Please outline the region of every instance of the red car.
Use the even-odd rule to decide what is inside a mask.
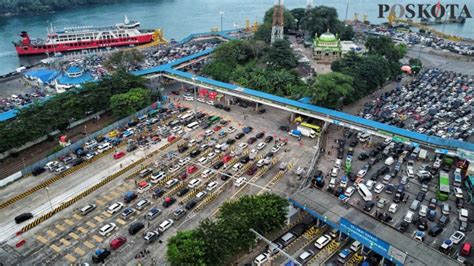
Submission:
[[[220,126],[215,126],[213,129],[213,131],[217,132],[218,131],[222,129],[222,127]]]
[[[184,172],[180,174],[179,177],[180,180],[185,180],[187,178],[187,174],[188,173]]]
[[[169,135],[171,136],[168,136],[167,141],[169,142],[173,142],[176,138],[177,137],[173,135]]]
[[[470,255],[471,249],[471,243],[467,242],[466,242],[462,245],[461,249],[460,254],[465,257],[468,257]]]
[[[124,237],[121,236],[116,238],[112,240],[111,240],[110,244],[110,248],[113,250],[117,250],[119,248],[124,244],[126,243],[127,239]]]
[[[198,167],[194,165],[192,165],[187,168],[187,173],[190,174],[191,174],[197,171],[198,169]]]
[[[229,155],[225,155],[223,158],[223,162],[226,163],[230,161],[231,159],[232,161],[232,156]]]
[[[114,159],[119,159],[123,157],[124,155],[125,157],[125,152],[121,151],[119,152],[118,152],[113,155]]]

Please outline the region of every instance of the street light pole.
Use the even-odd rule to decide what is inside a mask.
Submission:
[[[45,187],[45,189],[46,189],[49,202],[51,210],[52,212],[53,210],[52,203],[50,197],[49,191],[49,187]]]
[[[197,86],[195,85],[196,81],[196,76],[197,75],[193,74],[192,78],[194,90],[194,108],[195,106],[194,110],[195,118],[196,122],[198,120],[197,113]]]
[[[219,12],[220,16],[220,25],[221,23],[220,28],[222,32],[223,30],[223,16],[224,12],[222,11]]]

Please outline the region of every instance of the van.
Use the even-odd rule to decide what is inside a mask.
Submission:
[[[108,142],[106,142],[98,146],[97,151],[100,153],[102,153],[112,148],[112,144]]]
[[[350,249],[351,250],[354,252],[356,252],[361,248],[362,244],[358,241],[354,241],[351,246]]]
[[[172,226],[174,222],[172,219],[169,219],[164,221],[159,225],[158,230],[162,233],[164,232]]]
[[[331,237],[327,234],[324,235],[318,238],[314,244],[316,248],[320,250],[324,248],[331,240]]]
[[[420,201],[419,201],[415,199],[411,204],[409,208],[414,211],[418,210],[418,209],[420,205]]]
[[[315,253],[311,250],[307,250],[305,251],[298,257],[300,261],[304,263],[308,261],[314,254]]]
[[[459,220],[462,221],[467,222],[468,220],[468,210],[463,208],[459,210]]]
[[[140,230],[144,228],[144,224],[140,222],[134,222],[136,223],[132,223],[129,227],[128,231],[130,235],[134,235],[140,231]]]
[[[103,235],[101,236],[105,236],[107,235],[114,230],[118,228],[117,227],[114,223],[110,223],[105,225],[99,230],[99,234]]]
[[[92,204],[86,206],[81,209],[80,208],[80,213],[83,217],[84,216],[93,211],[96,207],[96,205]]]
[[[146,168],[144,169],[139,172],[139,177],[142,178],[146,177],[147,176],[152,173],[152,169],[150,168]]]
[[[289,232],[287,233],[280,238],[281,242],[284,246],[286,246],[292,242],[296,237],[293,233]]]

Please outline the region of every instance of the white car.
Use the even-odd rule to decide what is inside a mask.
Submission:
[[[114,223],[110,223],[105,225],[99,230],[99,232],[102,236],[106,236],[113,231],[117,229],[117,227]]]
[[[339,168],[333,167],[335,168],[332,168],[330,176],[333,177],[337,177],[337,176],[339,172]]]
[[[150,180],[150,182],[155,183],[157,183],[162,180],[166,177],[166,173],[162,171],[161,172],[153,173],[152,174]]]
[[[375,186],[374,191],[375,193],[379,194],[384,190],[385,186],[385,185],[381,183],[377,183]]]
[[[214,171],[210,169],[207,169],[203,171],[201,175],[202,178],[206,178],[213,174]]]
[[[169,172],[171,173],[175,172],[180,168],[179,164],[175,164],[177,165],[174,165],[169,168]]]
[[[458,198],[463,198],[463,193],[461,189],[457,187],[452,188],[454,189],[455,197]]]
[[[211,160],[216,157],[216,153],[212,152],[207,155],[207,159]]]
[[[370,190],[372,190],[373,186],[374,188],[375,183],[376,182],[372,180],[368,180],[366,183],[367,188]]]
[[[158,230],[163,233],[164,232],[171,227],[174,223],[175,222],[171,219],[169,219],[164,221],[159,225]]]
[[[396,213],[396,212],[398,209],[398,204],[396,203],[392,203],[389,208],[388,211],[388,212],[395,213]]]
[[[198,161],[198,163],[202,164],[206,164],[208,162],[208,158],[206,157],[201,157]]]
[[[197,98],[197,101],[203,103],[205,103],[206,102],[204,98]]]
[[[239,144],[239,148],[241,148],[243,150],[247,148],[248,146],[248,144],[246,143],[241,143]]]
[[[190,163],[191,158],[190,157],[186,157],[184,158],[179,160],[178,164],[181,166],[183,166],[187,164],[189,161]]]
[[[207,196],[207,192],[205,191],[200,191],[200,192],[196,194],[196,200],[200,201],[205,197]]]
[[[176,133],[181,130],[182,130],[182,127],[180,126],[176,126],[172,128],[171,131],[172,133]]]
[[[273,153],[277,153],[281,148],[281,146],[277,145],[276,145],[272,147],[271,152]]]
[[[206,136],[210,136],[215,133],[214,132],[213,130],[207,130],[205,133]]]
[[[255,265],[259,266],[265,264],[268,260],[268,255],[265,253],[261,253],[263,254],[258,255],[254,260]]]
[[[197,142],[197,140],[195,139],[191,139],[188,144],[189,144],[190,147],[194,146]]]
[[[236,130],[236,128],[232,126],[230,126],[227,130],[227,131],[229,134],[235,132]]]
[[[238,187],[239,187],[243,184],[244,184],[247,179],[245,178],[247,177],[241,177],[237,179],[234,183],[235,186]]]
[[[344,194],[345,196],[350,197],[354,194],[355,190],[355,187],[351,186],[347,187],[347,188]]]
[[[256,146],[257,151],[258,150],[262,150],[264,147],[265,149],[266,143],[262,142],[260,143]]]
[[[191,190],[192,189],[196,187],[201,183],[201,179],[198,178],[194,178],[196,179],[192,179],[188,184],[188,186]]]
[[[465,235],[464,233],[460,231],[458,231],[454,232],[450,237],[450,240],[452,240],[454,244],[458,244],[464,239]]]
[[[214,181],[212,182],[211,182],[207,185],[206,190],[211,191],[213,191],[216,187],[217,189],[217,187],[219,183],[215,181]]]
[[[207,104],[213,106],[214,105],[214,101],[208,101]]]
[[[117,202],[113,204],[107,208],[107,212],[111,214],[117,213],[119,211],[123,208],[124,204],[121,202]]]

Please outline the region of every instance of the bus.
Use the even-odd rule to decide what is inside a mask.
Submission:
[[[437,193],[437,196],[438,200],[443,201],[449,200],[448,199],[450,193],[450,190],[449,173],[447,173],[443,171],[441,171],[439,175],[439,185]]]
[[[301,126],[313,129],[318,133],[322,132],[321,131],[321,128],[319,126],[304,122],[303,122],[299,125]]]
[[[208,120],[213,124],[220,120],[220,117],[218,116],[213,116]]]
[[[358,192],[363,199],[367,202],[372,200],[372,194],[365,184],[361,183],[360,183],[357,188]]]
[[[187,125],[187,130],[190,131],[191,131],[199,127],[199,123],[197,122],[193,122]]]
[[[180,117],[180,121],[186,121],[194,116],[194,115],[193,113],[190,113],[186,114]]]

